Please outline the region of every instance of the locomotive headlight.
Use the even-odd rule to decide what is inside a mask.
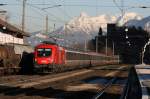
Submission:
[[[52,59],[48,59],[50,63],[52,60]]]
[[[53,61],[53,59],[48,59],[48,60],[51,64]]]

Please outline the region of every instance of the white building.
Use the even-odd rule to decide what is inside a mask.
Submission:
[[[29,36],[29,34],[25,32],[24,32],[17,28],[13,26],[1,19],[0,20],[0,44],[13,43],[20,44],[24,44],[24,40],[22,39],[26,36]]]

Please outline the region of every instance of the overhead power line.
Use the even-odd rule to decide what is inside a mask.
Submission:
[[[0,6],[3,6],[8,4],[0,4]]]
[[[63,5],[54,5],[49,7],[43,8],[41,9],[43,10],[51,8],[58,7],[62,6]]]
[[[28,5],[37,9],[43,12],[45,12],[45,13],[50,15],[51,16],[52,16],[58,20],[62,21],[63,22],[67,22],[65,21],[60,18],[56,16],[51,13],[47,12],[49,11],[43,10],[42,9],[42,8],[36,6],[29,3],[27,3]]]
[[[119,8],[123,7],[117,4],[117,6],[115,5],[116,6],[108,5],[97,5],[83,4],[60,4],[56,5],[48,4],[37,4],[27,3],[35,7],[36,6],[37,9],[37,6],[35,5],[41,5],[41,6],[46,5],[51,7],[42,8],[38,7],[39,8],[42,9],[52,8],[54,6],[64,6],[77,7],[81,6],[86,7],[119,7]],[[19,4],[6,4],[9,5],[21,5]],[[132,7],[130,6],[123,6],[126,7]]]
[[[25,4],[40,11],[50,15],[51,17],[52,15],[55,19],[65,23],[67,21],[60,19],[62,18],[60,18],[56,16],[51,13],[50,13],[45,10],[41,10],[43,9],[39,7],[34,5],[34,4],[27,3]],[[44,15],[40,13],[42,16]],[[18,0],[17,0],[17,1],[21,2]],[[14,3],[13,5],[15,5]],[[18,4],[17,3],[17,5],[18,5]],[[20,4],[19,3],[19,5],[20,5]],[[38,11],[38,13],[39,13],[39,12]]]

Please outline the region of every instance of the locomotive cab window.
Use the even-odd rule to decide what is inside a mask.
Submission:
[[[52,53],[52,49],[44,48],[40,48],[38,49],[37,50],[37,56],[40,57],[47,57],[51,55]]]

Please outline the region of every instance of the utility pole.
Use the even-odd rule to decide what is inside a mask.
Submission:
[[[87,51],[87,40],[85,38],[85,46],[84,50]]]
[[[121,0],[121,10],[122,18],[123,18],[125,13],[124,10],[124,0]]]
[[[96,39],[96,53],[98,53],[98,40],[99,36],[97,36]]]
[[[113,47],[113,57],[115,54],[115,45],[114,41],[112,41]]]
[[[55,31],[55,27],[56,25],[54,23],[54,27],[53,31]]]
[[[107,53],[108,49],[108,43],[107,36],[106,34],[106,38],[105,41],[106,39],[105,44],[105,53],[107,57],[108,51]]]
[[[45,29],[45,33],[48,33],[48,15],[46,15],[46,20]]]
[[[23,4],[22,13],[22,31],[26,30],[25,29],[25,11],[26,1],[28,0],[23,0]]]
[[[46,17],[45,28],[45,32],[48,33],[48,15],[46,15]],[[45,10],[50,8],[59,7],[63,5],[55,5],[48,7],[40,9],[43,10],[45,11]]]

